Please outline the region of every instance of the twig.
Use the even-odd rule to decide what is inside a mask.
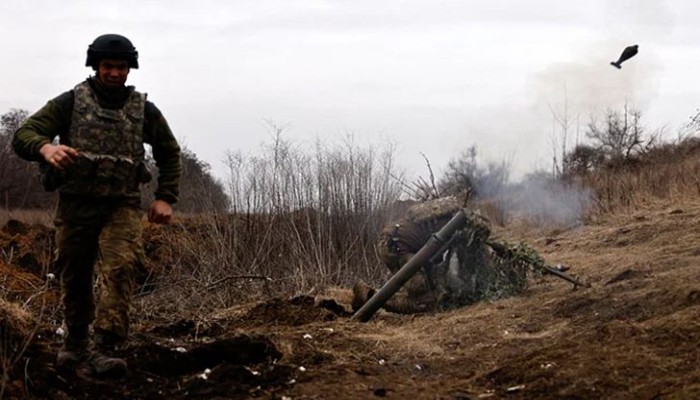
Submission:
[[[411,198],[419,198],[420,194],[417,189],[411,186],[405,182],[405,181],[391,173],[389,173],[389,176],[397,181],[401,187],[403,191],[407,193]]]
[[[214,282],[206,286],[204,290],[209,290],[216,286],[220,285],[220,284],[230,280],[239,279],[255,279],[259,280],[272,281],[272,278],[266,276],[256,275],[231,275],[226,277],[225,277]]]
[[[436,198],[440,197],[439,196],[439,192],[435,184],[435,180],[433,171],[430,162],[428,158],[425,154],[421,152],[420,154],[422,155],[426,162],[430,175],[430,182],[432,186],[432,190],[435,197]]]

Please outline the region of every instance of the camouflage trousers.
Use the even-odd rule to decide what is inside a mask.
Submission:
[[[94,329],[111,333],[123,340],[129,335],[129,310],[134,284],[134,274],[136,263],[141,261],[142,247],[141,238],[142,234],[141,215],[138,205],[131,201],[81,197],[61,194],[55,220],[57,245],[55,267],[60,277],[64,318],[68,328],[93,324]],[[94,290],[95,274],[99,283],[96,300]]]

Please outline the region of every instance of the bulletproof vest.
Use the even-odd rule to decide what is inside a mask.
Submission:
[[[97,196],[120,196],[139,194],[139,184],[150,180],[144,161],[143,130],[146,95],[133,90],[122,109],[108,109],[101,107],[90,85],[85,81],[74,87],[74,104],[70,128],[65,142],[77,150],[80,156],[62,173],[62,183],[57,190],[63,193]]]

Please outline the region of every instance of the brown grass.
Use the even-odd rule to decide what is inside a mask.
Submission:
[[[38,224],[46,226],[51,226],[53,223],[53,219],[54,215],[52,210],[34,209],[12,209],[0,208],[0,226],[4,226],[9,220],[17,220],[27,224]]]
[[[145,335],[153,325],[189,318],[199,323],[221,324],[223,332],[242,331],[269,335],[285,355],[279,363],[309,368],[295,384],[275,393],[304,398],[337,391],[351,398],[367,398],[377,389],[388,388],[393,397],[433,398],[467,392],[471,398],[482,394],[518,398],[652,398],[656,395],[690,399],[698,394],[696,363],[700,296],[696,290],[700,209],[697,201],[700,158],[696,153],[675,151],[639,162],[599,170],[580,177],[579,183],[596,195],[595,208],[582,227],[533,226],[504,213],[497,201],[483,206],[501,224],[496,232],[511,239],[525,239],[549,261],[564,263],[594,287],[573,292],[570,285],[550,277],[537,278],[525,294],[437,314],[401,316],[380,312],[368,324],[357,324],[342,318],[328,319],[316,309],[305,309],[270,298],[302,293],[322,293],[348,305],[350,294],[346,287],[359,277],[379,284],[386,273],[373,252],[377,229],[396,216],[396,209],[386,206],[359,207],[362,190],[334,198],[293,197],[288,204],[278,190],[271,204],[262,192],[253,197],[261,209],[240,209],[232,215],[178,215],[170,226],[145,225],[146,264],[139,276],[141,284],[134,315],[135,331]],[[14,300],[25,313],[40,303],[58,305],[57,289],[45,285],[44,277],[52,246],[36,246],[52,236],[45,226],[16,223],[0,235],[0,273],[4,275],[2,298]],[[141,389],[153,387],[154,376],[135,376],[131,376]],[[56,315],[34,313],[45,327],[55,328]],[[32,323],[14,331],[31,338]],[[13,383],[21,379],[23,372],[15,366]],[[283,174],[275,180],[274,188],[283,187]],[[5,351],[8,360],[17,358],[12,351]],[[513,394],[507,390],[525,385]],[[54,357],[45,351],[44,360]],[[253,305],[252,300],[269,300]],[[172,383],[157,381],[164,387]]]
[[[669,204],[691,200],[700,195],[700,144],[695,140],[687,140],[676,145],[667,145],[661,146],[638,158],[621,162],[602,168],[598,171],[577,178],[583,186],[592,189],[595,194],[595,214],[602,215],[608,213],[631,211],[661,202]]]

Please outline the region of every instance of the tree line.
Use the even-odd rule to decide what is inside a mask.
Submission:
[[[201,213],[214,211],[257,212],[270,208],[286,211],[312,206],[324,212],[327,204],[339,204],[340,200],[327,196],[344,196],[342,200],[360,204],[389,204],[393,199],[360,198],[373,193],[388,194],[395,200],[406,197],[420,199],[448,195],[465,196],[472,199],[489,199],[514,189],[510,179],[510,165],[506,160],[498,162],[479,160],[477,147],[472,144],[451,160],[436,180],[430,169],[430,182],[420,179],[412,184],[371,179],[372,174],[362,174],[361,168],[374,165],[368,160],[354,159],[361,156],[379,161],[383,156],[358,149],[349,143],[336,149],[322,148],[317,144],[316,154],[308,154],[294,150],[284,138],[282,129],[273,129],[273,142],[262,150],[270,152],[269,160],[264,156],[245,156],[241,153],[227,153],[225,162],[230,171],[227,181],[222,182],[212,174],[210,165],[184,147],[182,152],[183,174],[181,181],[181,193],[177,208],[180,212]],[[584,138],[569,149],[564,142],[560,155],[554,155],[555,164],[551,172],[536,171],[525,176],[521,186],[544,181],[569,181],[605,169],[632,165],[668,149],[671,144],[660,141],[660,131],[649,132],[642,122],[642,112],[626,104],[618,110],[608,109],[599,117],[592,116],[586,125]],[[45,192],[41,186],[37,164],[19,159],[12,150],[11,141],[14,132],[28,116],[27,110],[13,109],[0,116],[0,205],[6,209],[49,208],[55,206],[56,194]],[[678,143],[688,143],[696,140],[694,133],[700,126],[700,116],[694,116],[679,135]],[[380,162],[389,166],[382,178],[403,179],[402,174],[393,170],[393,156]],[[143,203],[150,202],[157,180],[153,179],[143,192]],[[404,192],[366,186],[375,183],[383,185],[404,185]],[[310,175],[299,171],[317,164],[319,169]],[[148,158],[149,168],[158,175],[152,158]],[[350,187],[339,176],[353,179]],[[354,179],[361,175],[368,178]]]
[[[41,173],[38,163],[25,161],[17,156],[14,152],[11,144],[14,133],[29,116],[28,111],[21,109],[12,109],[0,116],[0,207],[6,209],[51,209],[56,206],[57,198],[56,192],[46,192],[42,186],[40,177]],[[183,173],[181,179],[180,196],[176,209],[182,212],[191,213],[198,213],[214,211],[226,211],[229,206],[229,200],[223,184],[212,174],[210,165],[197,157],[195,153],[186,148],[182,148],[182,155]],[[152,157],[148,156],[147,162],[155,177],[142,192],[142,203],[150,202],[157,180],[157,172]]]

